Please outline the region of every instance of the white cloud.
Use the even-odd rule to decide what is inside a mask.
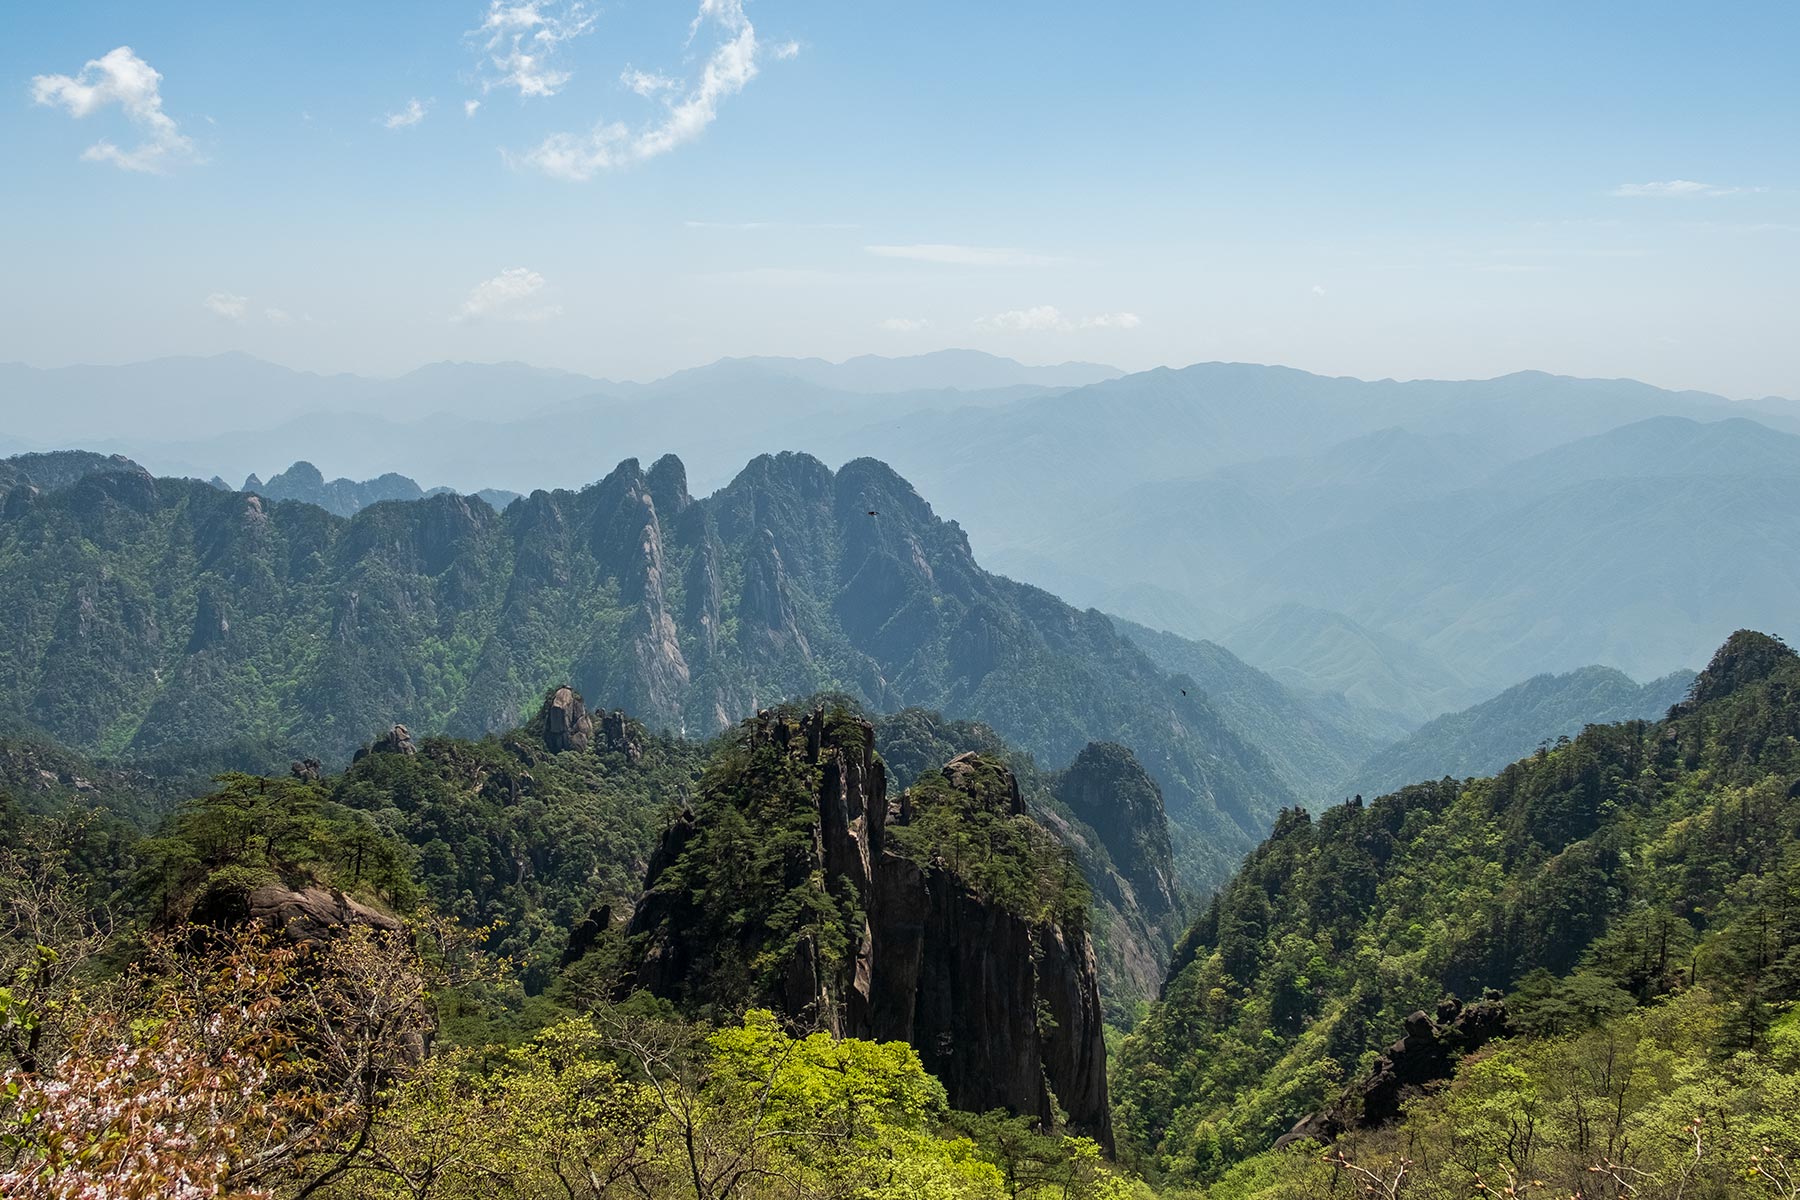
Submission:
[[[1057,264],[1059,259],[1015,249],[952,244],[911,244],[907,245],[871,245],[864,247],[867,253],[882,257],[951,265],[986,266],[1044,266]]]
[[[931,320],[924,318],[891,317],[879,322],[879,329],[890,332],[914,332],[928,329],[932,327]]]
[[[596,19],[588,5],[580,0],[557,4],[554,0],[491,0],[486,16],[469,37],[479,40],[492,74],[482,80],[483,92],[514,87],[522,97],[548,97],[557,94],[573,74],[552,64],[561,44],[590,32]]]
[[[1647,197],[1716,197],[1763,190],[1764,189],[1715,185],[1691,180],[1677,179],[1676,180],[1621,184],[1609,193],[1616,197],[1642,198]]]
[[[466,117],[472,117],[479,110],[482,105],[482,101],[478,99],[468,99],[464,101],[463,106]]]
[[[666,90],[658,119],[636,129],[619,120],[598,122],[587,134],[556,133],[525,153],[508,158],[554,177],[574,181],[586,180],[601,172],[629,167],[660,156],[698,138],[717,117],[720,102],[742,91],[758,75],[760,49],[753,26],[744,11],[743,0],[702,0],[689,29],[690,44],[704,25],[717,28],[720,40],[705,60],[697,79]]]
[[[659,72],[648,72],[628,67],[621,73],[621,83],[629,90],[640,96],[648,98],[664,92],[672,91],[680,87],[680,81]]]
[[[801,53],[801,45],[796,41],[790,40],[776,46],[772,53],[776,59],[785,61],[796,58]]]
[[[1022,333],[1055,332],[1066,333],[1081,330],[1125,330],[1135,328],[1141,324],[1141,318],[1133,312],[1117,312],[1079,318],[1067,316],[1054,306],[1044,305],[1020,310],[1011,310],[979,318],[974,322],[976,329],[988,332],[1005,332]]]
[[[538,302],[546,282],[538,272],[522,267],[505,270],[471,289],[463,304],[451,318],[453,322],[487,319],[517,322],[531,322],[549,319],[561,314],[562,306]]]
[[[292,323],[292,316],[284,310],[276,307],[269,307],[264,309],[264,317],[271,325],[284,326]]]
[[[431,101],[422,103],[414,97],[401,109],[386,115],[382,120],[382,124],[389,130],[397,130],[418,125],[426,117]]]
[[[1322,284],[1314,284],[1311,289],[1313,294],[1321,297],[1327,295],[1327,290]]]
[[[201,302],[206,309],[223,318],[240,322],[244,320],[248,311],[249,299],[244,296],[226,292],[212,292]]]
[[[163,77],[127,46],[120,46],[98,59],[88,61],[78,75],[39,75],[31,81],[34,104],[61,107],[77,120],[116,103],[144,138],[134,147],[126,151],[105,138],[84,150],[83,160],[112,163],[126,170],[160,174],[170,162],[198,158],[192,142],[163,110],[159,87]]]

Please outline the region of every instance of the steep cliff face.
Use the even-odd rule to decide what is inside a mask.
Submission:
[[[801,715],[765,712],[749,724],[736,755],[714,774],[698,806],[664,834],[630,925],[634,985],[701,1011],[755,1001],[844,1036],[907,1041],[946,1086],[953,1106],[977,1112],[1000,1106],[1050,1123],[1059,1104],[1074,1127],[1112,1146],[1095,956],[1083,919],[1086,899],[1065,853],[1027,814],[1016,779],[1003,765],[974,754],[958,756],[935,775],[891,800],[869,722],[820,709]]]

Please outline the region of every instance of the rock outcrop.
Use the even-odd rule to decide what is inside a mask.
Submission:
[[[360,924],[387,932],[398,932],[403,928],[399,921],[334,891],[315,886],[297,890],[271,883],[250,891],[246,898],[248,919],[258,922],[298,946],[314,949],[321,948],[348,926]]]
[[[539,728],[546,748],[552,752],[579,751],[587,749],[593,735],[593,721],[586,709],[580,694],[566,685],[552,690],[539,711]]]
[[[395,724],[389,731],[358,750],[353,757],[353,761],[359,761],[371,754],[390,754],[413,755],[417,753],[417,749],[406,726],[402,724]]]
[[[774,1006],[798,1024],[822,1027],[838,1035],[908,1042],[946,1087],[952,1106],[976,1112],[1001,1107],[1050,1125],[1059,1104],[1073,1127],[1112,1147],[1101,1011],[1094,954],[1084,922],[1029,912],[988,893],[937,856],[921,861],[898,834],[946,792],[914,789],[890,800],[870,723],[817,709],[799,718],[764,711],[748,729],[746,751],[771,774],[746,779],[738,794],[710,796],[711,806],[730,804],[751,821],[771,820],[768,779],[809,767],[816,785],[759,836],[791,835],[811,816],[810,848],[797,849],[768,886],[824,900],[817,910],[855,913],[842,924],[745,930],[733,945],[718,945],[695,880],[729,868],[710,862],[709,829],[720,819],[717,806],[686,814],[666,832],[649,868],[644,895],[628,926],[633,974],[627,984],[690,1006],[748,1001]],[[1002,822],[1026,815],[1017,780],[1002,764],[968,753],[943,767],[942,785]],[[753,961],[780,947],[786,956],[756,984],[762,994],[730,997],[715,994],[721,961]]]
[[[1408,1099],[1452,1078],[1461,1059],[1511,1032],[1507,1008],[1492,992],[1488,997],[1466,1006],[1452,998],[1440,1002],[1435,1019],[1423,1011],[1413,1012],[1405,1021],[1406,1033],[1378,1058],[1366,1077],[1331,1105],[1298,1121],[1276,1144],[1277,1148],[1305,1140],[1329,1142],[1351,1130],[1377,1128],[1396,1121]]]

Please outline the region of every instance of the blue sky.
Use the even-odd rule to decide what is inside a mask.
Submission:
[[[515,359],[621,377],[645,377],[728,354],[893,354],[970,345],[1034,362],[1086,357],[1135,368],[1224,358],[1375,377],[1476,376],[1523,368],[1638,378],[1741,395],[1799,394],[1800,7],[1789,3],[909,3],[712,0],[264,4],[133,1],[0,8],[0,359],[49,365],[242,350],[306,369],[394,373],[433,359]]]

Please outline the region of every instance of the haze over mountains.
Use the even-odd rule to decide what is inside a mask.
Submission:
[[[1471,705],[1530,675],[1604,664],[1643,680],[1696,664],[1735,627],[1789,628],[1800,512],[1800,413],[1786,400],[1737,401],[1621,380],[1583,380],[1528,372],[1475,382],[1366,382],[1256,365],[1213,363],[1127,375],[1089,363],[1039,369],[971,351],[903,359],[728,359],[647,383],[621,383],[510,364],[436,364],[395,380],[301,374],[241,356],[52,371],[1,367],[14,438],[122,452],[160,473],[236,479],[306,461],[355,480],[399,476],[465,491],[585,485],[623,457],[679,452],[698,493],[725,484],[753,452],[804,449],[830,464],[870,454],[891,465],[963,526],[983,563],[1081,604],[1225,647],[1297,688],[1344,697],[1412,724]],[[180,403],[193,436],[173,442],[160,415]],[[350,492],[322,500],[317,488],[303,496],[347,514]]]

